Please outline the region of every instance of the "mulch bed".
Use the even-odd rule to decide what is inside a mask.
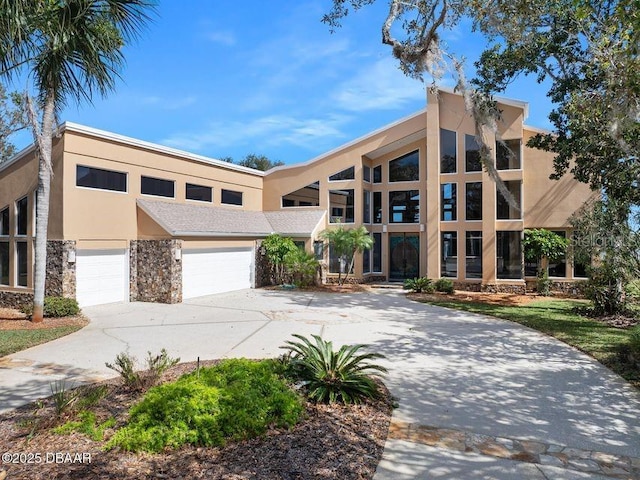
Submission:
[[[0,330],[31,330],[48,329],[67,326],[86,326],[89,322],[87,318],[80,314],[75,316],[55,318],[45,318],[42,322],[36,323],[32,322],[25,314],[16,309],[6,308],[0,308]]]
[[[38,464],[3,464],[0,468],[8,474],[7,479],[79,479],[212,479],[229,480],[252,479],[276,480],[325,479],[348,480],[372,479],[381,456],[388,431],[391,414],[391,401],[388,391],[382,386],[383,397],[376,401],[352,406],[306,404],[306,418],[291,430],[274,429],[262,437],[246,441],[231,443],[221,448],[186,447],[160,454],[136,454],[102,450],[103,442],[97,442],[81,434],[57,435],[45,428],[63,423],[69,419],[57,419],[51,400],[19,409],[0,416],[0,452],[40,453],[43,460]],[[140,395],[131,392],[118,381],[102,382],[109,388],[110,394],[92,409],[101,422],[114,416],[118,427],[124,424],[129,408]],[[162,380],[171,380],[195,368],[194,362],[174,366]],[[74,455],[79,453],[76,463],[46,463],[46,459],[55,459],[54,452]],[[28,437],[35,418],[40,419],[40,427],[35,435]],[[104,438],[108,438],[114,431],[108,429]],[[214,362],[200,362],[204,365]]]

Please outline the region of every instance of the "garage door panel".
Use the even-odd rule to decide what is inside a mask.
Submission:
[[[126,250],[120,249],[116,250],[78,250],[76,257],[76,297],[80,307],[126,301],[128,297],[128,256]]]
[[[183,250],[183,298],[189,298],[243,289],[251,287],[252,249],[239,249],[235,250]]]

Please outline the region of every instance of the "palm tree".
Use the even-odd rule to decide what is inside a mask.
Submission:
[[[103,96],[113,90],[124,62],[122,46],[136,38],[149,19],[156,3],[151,0],[0,0],[0,76],[10,80],[21,74],[26,74],[33,84],[36,95],[35,102],[27,95],[27,114],[37,148],[39,163],[36,224],[33,322],[42,321],[43,314],[50,185],[52,173],[52,145],[57,115],[70,98],[80,102],[84,100],[91,102],[95,92]]]
[[[361,253],[365,250],[371,249],[373,245],[373,239],[369,234],[365,226],[361,226],[354,229],[345,229],[342,225],[337,228],[324,230],[321,234],[322,238],[327,240],[334,254],[338,257],[340,265],[339,271],[338,282],[340,285],[344,284],[353,268],[356,253]],[[345,270],[346,264],[349,259],[349,268]],[[345,277],[341,278],[343,273],[345,273]]]

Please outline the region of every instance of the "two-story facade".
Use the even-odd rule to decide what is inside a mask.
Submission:
[[[307,162],[263,172],[78,125],[64,123],[54,146],[54,173],[50,206],[47,292],[76,298],[83,305],[132,300],[178,302],[185,298],[250,287],[256,283],[256,242],[273,232],[293,237],[321,255],[319,232],[339,224],[347,227],[365,225],[374,239],[374,249],[355,258],[354,278],[364,281],[395,280],[424,275],[434,278],[449,277],[462,288],[523,289],[531,266],[523,270],[521,242],[524,228],[545,227],[569,236],[568,218],[593,192],[567,175],[559,181],[548,180],[553,168],[552,155],[526,147],[527,139],[537,131],[525,125],[527,103],[501,99],[502,120],[498,130],[512,154],[495,142],[494,156],[501,177],[521,208],[512,208],[506,203],[479,162],[473,123],[459,95],[443,90],[437,96],[429,94],[427,108]],[[32,291],[34,216],[37,162],[31,147],[0,167],[0,302],[22,303]],[[558,281],[570,282],[584,273],[567,261],[551,268]],[[324,254],[330,274],[337,273],[338,260],[325,249]]]

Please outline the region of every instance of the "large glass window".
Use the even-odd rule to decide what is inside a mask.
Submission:
[[[364,167],[363,165],[363,178],[364,182],[370,183],[371,181],[371,167],[365,165]]]
[[[175,182],[171,180],[142,176],[141,179],[141,194],[173,198],[175,195]]]
[[[122,192],[127,192],[127,175],[126,173],[92,167],[76,165],[76,185],[82,187]]]
[[[496,167],[498,170],[517,169],[521,169],[521,141],[518,139],[514,140],[505,140],[504,144],[500,142],[496,142]]]
[[[567,266],[566,253],[560,258],[554,262],[549,262],[549,277],[566,277],[567,270]],[[563,238],[566,238],[566,231],[552,231],[557,235]]]
[[[381,183],[382,181],[382,167],[383,166],[379,165],[373,168],[373,183]]]
[[[313,247],[314,251],[314,256],[316,260],[321,261],[323,260],[324,254],[324,242],[322,241],[314,241]]]
[[[521,181],[505,181],[504,184],[515,200],[518,208],[510,206],[509,204],[502,194],[496,189],[496,219],[521,219]]]
[[[27,287],[28,269],[28,265],[27,242],[16,242],[17,268],[17,282],[18,286]]]
[[[414,181],[419,181],[419,153],[417,150],[389,162],[389,182]]]
[[[523,263],[522,256],[521,238],[522,232],[518,231],[496,231],[497,279],[522,279],[522,267]]]
[[[371,249],[365,249],[362,254],[363,262],[363,273],[370,273],[371,271]]]
[[[389,223],[419,223],[419,211],[420,195],[418,190],[409,190],[407,191],[393,191],[389,192]]]
[[[465,172],[476,172],[482,170],[482,163],[481,163],[479,146],[474,135],[465,134]]]
[[[371,222],[371,192],[367,190],[363,190],[363,223],[370,224]]]
[[[5,241],[6,242],[0,242],[0,284],[5,285],[9,285],[9,243]]]
[[[441,277],[451,277],[453,278],[457,277],[457,232],[442,232],[441,237]]]
[[[221,191],[221,204],[236,205],[241,206],[243,203],[243,192],[223,189]]]
[[[454,183],[441,184],[441,221],[453,221],[457,220],[457,185]]]
[[[466,220],[482,220],[482,182],[471,182],[465,184],[466,214]]]
[[[329,190],[330,216],[330,223],[354,223],[354,189],[343,189],[341,190]]]
[[[8,207],[0,211],[0,235],[3,236],[7,236],[10,234],[9,221],[9,209]]]
[[[355,178],[355,168],[356,167],[352,166],[332,175],[329,177],[329,181],[335,181],[354,180]]]
[[[468,231],[466,234],[466,255],[465,276],[469,279],[482,279],[482,231]]]
[[[351,264],[351,257],[346,255],[339,257],[336,253],[334,247],[333,249],[330,243],[329,248],[329,273],[341,273],[343,274],[347,272],[347,270]],[[348,273],[353,273],[353,268],[352,270]]]
[[[382,223],[382,192],[373,192],[373,223],[379,224]]]
[[[186,183],[186,198],[190,200],[194,200],[208,202],[212,202],[212,188],[207,186],[195,185],[197,184]]]
[[[282,197],[282,207],[305,206],[319,206],[319,181],[315,182],[288,194]]]
[[[16,216],[17,220],[16,225],[16,235],[27,235],[28,225],[28,197],[24,197],[16,202]]]
[[[456,164],[457,157],[456,138],[456,132],[444,129],[440,129],[440,150],[441,154],[440,167],[440,173],[454,173],[457,171]]]
[[[373,233],[374,244],[372,250],[372,271],[377,273],[382,272],[382,233]]]

